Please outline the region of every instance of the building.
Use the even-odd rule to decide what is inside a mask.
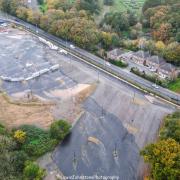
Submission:
[[[159,68],[159,67],[167,62],[162,58],[158,56],[154,56],[156,55],[148,57],[145,61],[145,65],[156,70],[157,72]]]
[[[131,60],[138,64],[140,64],[144,65],[146,63],[146,59],[150,57],[150,53],[146,51],[146,52],[141,50],[139,51],[138,51],[132,54],[131,56]]]
[[[121,55],[125,52],[121,49],[117,49],[119,48],[115,49],[111,51],[107,52],[107,58],[113,60],[117,60],[117,61],[121,59]]]
[[[159,67],[158,72],[160,77],[163,78],[173,79],[177,78],[179,72],[177,68],[171,64],[169,63],[165,63]]]

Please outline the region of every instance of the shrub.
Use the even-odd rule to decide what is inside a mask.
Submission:
[[[125,68],[129,65],[121,60],[118,61],[114,60],[109,60],[110,63],[115,65],[119,67]]]
[[[31,157],[38,157],[53,149],[57,143],[57,141],[56,140],[51,138],[49,132],[34,126],[30,125],[23,125],[25,126],[21,126],[19,129],[25,132],[26,132],[26,140],[22,147],[22,151],[23,150]]]
[[[17,173],[19,172],[23,172],[23,170],[25,166],[25,162],[29,159],[27,155],[24,151],[14,151],[12,154],[12,158],[11,162],[12,160],[12,165],[15,169]]]
[[[51,137],[61,141],[62,140],[63,140],[66,135],[69,134],[71,126],[70,124],[63,120],[58,120],[60,121],[57,121],[51,124],[50,131]]]
[[[7,132],[6,128],[1,124],[0,125],[0,133],[1,135],[5,135]]]
[[[26,133],[25,132],[21,130],[17,130],[16,132],[15,130],[14,136],[15,140],[19,143],[24,143],[26,138]]]
[[[36,163],[29,161],[27,161],[25,165],[24,172],[23,170],[24,179],[29,180],[42,180],[45,175],[45,170],[40,168]]]

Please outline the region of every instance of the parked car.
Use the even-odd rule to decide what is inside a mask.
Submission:
[[[153,87],[156,89],[160,88],[155,84],[152,84],[152,88]]]
[[[75,49],[75,46],[71,44],[70,47],[70,48]]]

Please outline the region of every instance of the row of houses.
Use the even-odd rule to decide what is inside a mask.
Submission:
[[[157,73],[161,78],[168,78],[173,79],[177,77],[179,72],[179,71],[176,67],[169,63],[166,63],[166,62],[163,58],[156,55],[154,55],[152,56],[149,52],[140,50],[140,51],[135,52],[129,51],[131,52],[125,52],[121,49],[115,49],[107,53],[107,57],[108,59],[119,60],[121,59],[128,62],[128,63],[132,62],[137,64],[140,65],[146,66],[147,68],[153,72]]]

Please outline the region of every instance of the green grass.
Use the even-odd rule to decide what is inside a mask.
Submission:
[[[178,79],[174,81],[169,83],[168,86],[169,89],[175,92],[180,93],[180,78],[178,78]]]
[[[41,4],[43,5],[39,5],[39,8],[42,13],[45,13],[48,9],[47,4],[45,3]]]
[[[122,62],[124,61],[118,60],[120,61],[113,60],[108,61],[110,62],[110,63],[122,68],[126,68],[128,65],[129,64]]]
[[[132,0],[114,0],[114,5],[112,6],[110,6],[110,10],[112,11],[116,11],[121,12],[125,11],[129,9],[129,10],[133,10],[137,12],[140,11],[141,11],[141,9],[145,1],[146,0],[133,0],[134,3],[132,3]],[[101,4],[103,4],[103,0],[100,0]]]
[[[95,15],[95,19],[97,24],[99,24],[103,18],[104,16],[107,12],[123,12],[128,10],[135,11],[137,14],[139,18],[141,14],[141,10],[143,5],[145,1],[146,0],[134,0],[135,4],[131,3],[131,0],[114,0],[115,4],[114,2],[113,6],[104,6],[103,1],[105,0],[99,0],[101,8],[101,11],[99,15]]]

